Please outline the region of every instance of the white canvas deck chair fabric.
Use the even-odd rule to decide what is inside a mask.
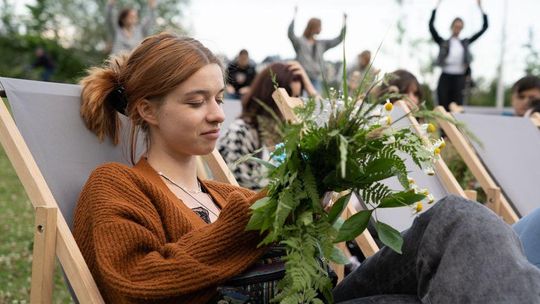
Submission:
[[[488,195],[493,188],[499,188],[503,191],[495,210],[507,223],[514,223],[521,217],[528,214],[540,206],[540,163],[538,159],[540,152],[540,132],[531,119],[522,117],[511,117],[507,116],[454,113],[454,117],[459,121],[463,122],[480,141],[481,145],[475,141],[471,141],[454,126],[444,122],[440,123],[448,137],[475,177]],[[436,110],[449,115],[441,107]]]
[[[435,176],[427,176],[421,169],[417,167],[411,159],[407,159],[407,167],[417,169],[409,174],[415,180],[417,184],[423,188],[428,188],[437,200],[449,194],[453,194],[465,197],[465,193],[448,168],[441,158],[434,165]],[[397,229],[401,231],[408,229],[412,224],[414,218],[409,207],[404,207],[400,208],[391,208],[378,210],[377,215],[379,220],[390,224]],[[284,89],[280,88],[274,92],[273,96],[283,116],[290,121],[296,121],[297,119],[293,109],[303,104],[302,100],[298,98],[291,98]],[[379,248],[367,230],[355,239],[365,256],[368,257],[374,254]],[[359,202],[358,198],[353,196],[343,216],[347,218],[351,216],[357,212],[358,208],[365,208]],[[404,119],[398,122],[396,127],[412,126],[419,133],[420,128],[415,118],[409,115],[408,119]],[[392,114],[394,119],[409,112],[408,107],[402,102],[398,102]],[[396,177],[385,181],[386,184],[392,188],[397,190],[402,188]],[[427,205],[423,212],[431,206]]]
[[[103,300],[70,230],[73,213],[80,191],[92,170],[100,164],[111,161],[129,164],[127,144],[127,127],[123,128],[121,144],[114,147],[108,139],[101,144],[95,135],[86,129],[79,114],[81,88],[77,85],[51,83],[5,78],[0,78],[0,90],[7,98],[13,116],[11,116],[3,102],[0,102],[0,140],[36,211],[36,228],[32,272],[31,303],[52,303],[52,281],[54,269],[55,252],[79,303],[103,303]],[[216,150],[212,154],[203,157],[215,180],[238,185]]]

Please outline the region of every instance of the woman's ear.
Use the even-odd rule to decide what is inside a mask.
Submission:
[[[156,103],[151,102],[147,99],[143,99],[138,105],[137,103],[136,109],[138,113],[143,120],[150,125],[157,125],[158,123],[158,108]]]

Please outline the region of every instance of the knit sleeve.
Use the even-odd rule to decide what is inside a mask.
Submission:
[[[429,30],[434,41],[438,44],[442,43],[443,41],[443,40],[438,33],[434,25],[436,14],[436,10],[435,8],[432,12],[429,22]]]
[[[168,237],[163,231],[163,209],[158,212],[154,204],[136,191],[129,191],[138,185],[114,183],[112,176],[110,180],[104,179],[94,182],[82,192],[79,204],[87,205],[86,210],[76,210],[92,218],[90,233],[95,257],[95,264],[102,279],[109,288],[127,298],[146,299],[155,299],[171,297],[192,296],[196,294],[207,294],[213,291],[216,285],[241,272],[257,259],[261,252],[256,246],[260,240],[257,233],[244,231],[250,216],[249,207],[255,201],[262,198],[264,194],[248,196],[246,191],[237,190],[227,195],[227,203],[216,222],[197,229],[192,229],[173,242],[167,242]],[[187,219],[180,216],[174,221],[186,221],[186,223],[174,223],[179,226],[191,226]],[[78,226],[76,215],[75,227],[76,239],[81,240],[87,236],[77,234]],[[155,199],[163,199],[158,195]]]
[[[293,44],[293,48],[298,52],[299,48],[299,38],[295,35],[294,30],[294,28],[295,20],[293,19],[290,24],[288,28],[288,37],[292,44]]]

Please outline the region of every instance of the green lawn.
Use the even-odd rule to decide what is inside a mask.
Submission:
[[[32,253],[33,241],[33,228],[34,216],[32,206],[3,149],[0,146],[0,304],[7,303],[29,303]],[[71,299],[58,268],[55,273],[54,303],[72,303]]]

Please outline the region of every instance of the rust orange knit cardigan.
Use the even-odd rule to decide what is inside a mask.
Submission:
[[[114,162],[100,166],[92,173],[79,198],[74,221],[74,236],[106,302],[111,303],[206,303],[214,294],[217,285],[242,272],[262,254],[262,249],[255,248],[260,239],[257,233],[243,231],[250,217],[249,206],[264,195],[256,195],[248,190],[216,182],[204,181],[203,185],[215,201],[222,209],[219,217],[213,224],[207,224],[185,205],[171,192],[148,162],[143,158],[132,168]]]

